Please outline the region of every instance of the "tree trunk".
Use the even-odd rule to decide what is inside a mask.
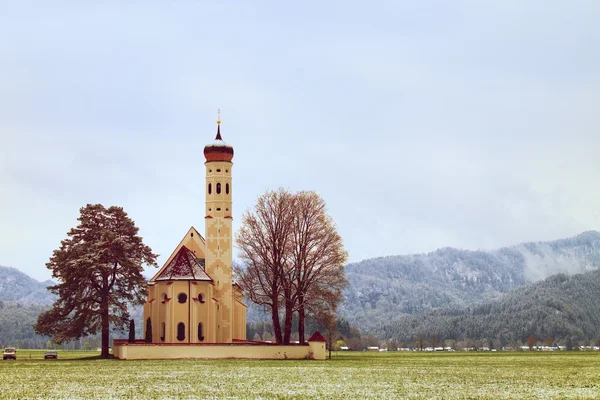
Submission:
[[[102,301],[101,318],[102,329],[101,330],[101,337],[102,341],[101,346],[101,358],[109,358],[109,301],[108,296],[105,296]]]
[[[298,298],[299,302],[298,317],[299,315],[298,327],[299,341],[300,345],[305,343],[305,317],[304,298],[302,294],[300,294]]]
[[[290,343],[292,327],[293,313],[293,303],[289,300],[288,294],[286,294],[285,309],[284,333],[283,340],[283,344],[288,344]]]
[[[292,294],[289,287],[284,289],[284,302],[285,314],[284,321],[283,344],[289,344],[291,337],[294,306],[295,305],[292,299]]]
[[[271,305],[272,315],[272,320],[274,333],[276,340],[277,343],[282,343],[282,336],[280,323],[279,319],[279,315],[277,303],[277,302],[276,298]]]

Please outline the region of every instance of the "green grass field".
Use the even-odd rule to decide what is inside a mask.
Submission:
[[[370,398],[374,399],[397,398],[422,399],[484,399],[488,398],[529,399],[600,398],[600,354],[575,352],[563,353],[458,353],[369,353],[355,352],[335,353],[331,361],[259,361],[221,360],[133,361],[101,360],[94,357],[99,353],[59,351],[59,360],[43,361],[43,351],[18,350],[18,360],[0,362],[0,399],[54,398],[77,399],[108,399],[133,398],[140,399],[191,398],[298,399],[311,398],[334,399]]]

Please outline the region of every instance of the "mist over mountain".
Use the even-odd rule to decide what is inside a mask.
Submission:
[[[535,242],[525,243],[492,251],[474,251],[444,248],[426,254],[380,257],[346,265],[346,274],[349,284],[344,293],[344,300],[340,308],[340,314],[364,332],[375,332],[390,321],[406,315],[421,314],[433,309],[459,309],[474,306],[490,300],[499,299],[512,290],[532,283],[557,273],[574,274],[594,270],[600,267],[600,232],[589,231],[571,238],[545,242]]]

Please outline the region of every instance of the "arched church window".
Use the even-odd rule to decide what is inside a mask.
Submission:
[[[229,194],[230,190],[228,182],[226,185],[226,194]]]
[[[165,294],[164,292],[161,296],[161,301],[163,304],[166,303],[166,302],[168,299],[166,292]]]
[[[199,303],[203,304],[205,303],[203,294],[201,293],[199,294],[198,295],[198,299]]]
[[[221,193],[221,185],[222,184],[218,183],[216,185],[216,193],[219,194]]]
[[[204,341],[203,329],[203,325],[204,324],[200,323],[198,325],[198,340],[200,341]]]
[[[210,182],[208,185],[208,194],[211,194],[212,192],[212,185]]]
[[[187,300],[187,295],[184,293],[180,293],[178,296],[178,302],[181,303],[185,303]]]
[[[183,341],[185,338],[185,325],[183,322],[179,322],[177,326],[177,338],[179,341]]]
[[[165,341],[166,333],[166,325],[164,321],[161,325],[161,335],[160,340],[164,342]]]

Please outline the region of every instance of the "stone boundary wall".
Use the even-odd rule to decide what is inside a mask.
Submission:
[[[249,342],[228,344],[169,344],[154,344],[142,342],[130,343],[125,340],[114,339],[113,344],[113,355],[117,358],[123,360],[168,359],[307,359],[322,360],[326,359],[325,342],[310,342],[306,345],[283,345],[255,342]]]

